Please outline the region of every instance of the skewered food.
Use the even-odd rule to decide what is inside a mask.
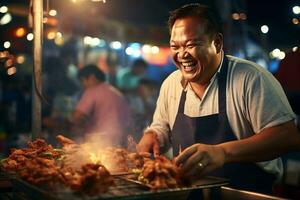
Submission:
[[[150,160],[146,161],[138,178],[138,180],[150,186],[152,190],[164,189],[169,188],[176,188],[184,185],[188,185],[187,179],[186,181],[181,174],[180,168],[174,164],[173,165],[172,161],[163,156],[158,156],[154,160]]]
[[[65,182],[64,183],[76,192],[91,195],[96,195],[103,192],[106,192],[110,186],[114,185],[114,182],[112,177],[108,170],[102,165],[98,163],[96,164],[92,163],[88,163],[83,165],[82,165],[80,170],[75,171],[71,168],[63,168],[59,169],[59,171],[63,177]]]
[[[118,172],[131,172],[136,169],[141,169],[143,166],[146,159],[147,161],[150,157],[150,153],[129,153],[126,149],[109,147],[103,150],[105,151],[101,152],[101,156],[102,155],[101,159],[101,163],[103,163],[110,171],[115,173]]]
[[[144,164],[147,160],[151,160],[150,159],[151,154],[147,152],[143,152],[139,153],[132,153],[128,154],[128,157],[133,166],[133,168],[140,169],[144,166]]]
[[[76,142],[72,140],[61,135],[57,135],[56,138],[63,146],[63,147],[66,146],[71,145],[75,145],[76,143]]]
[[[1,165],[2,168],[9,172],[18,172],[22,170],[28,161],[34,159],[39,158],[58,159],[63,155],[63,151],[58,151],[48,144],[42,139],[36,139],[38,140],[28,142],[28,148],[19,149],[15,149],[15,148],[11,149],[11,153],[8,158],[2,160]]]
[[[34,185],[42,185],[46,186],[50,188],[55,188],[59,186],[59,184],[60,184],[64,183],[64,179],[55,163],[55,160],[51,160],[46,158],[36,157],[32,159],[27,159],[23,168],[19,171],[18,176],[19,174],[20,178]]]
[[[103,165],[99,164],[94,164],[91,163],[83,165],[81,170],[79,173],[81,178],[80,179],[80,187],[76,188],[75,189],[80,192],[83,193],[91,195],[97,194],[102,192],[106,192],[111,185],[115,185],[112,177],[109,172]]]
[[[62,144],[62,149],[54,149],[51,145],[46,143],[44,139],[38,139],[34,141],[28,142],[28,147],[20,149],[12,149],[9,157],[1,161],[1,168],[10,173],[14,173],[22,179],[32,184],[48,188],[56,189],[63,185],[71,189],[76,192],[91,195],[107,191],[110,186],[114,185],[113,179],[110,173],[123,172],[135,172],[139,180],[148,185],[154,190],[166,188],[175,188],[181,186],[187,182],[181,177],[180,168],[161,155],[154,160],[150,160],[150,154],[146,152],[142,153],[129,153],[126,149],[110,147],[102,149],[100,147],[96,152],[90,143],[79,144],[59,134],[56,139]]]
[[[72,189],[77,192],[83,192],[90,195],[96,194],[99,192],[105,192],[110,186],[114,184],[113,180],[108,170],[100,163],[90,163],[88,162],[81,165],[82,168],[76,169],[64,162],[70,154],[66,154],[64,151],[55,149],[40,138],[36,140],[28,143],[28,148],[18,149],[12,149],[11,153],[8,158],[1,161],[1,168],[10,173],[14,173],[22,179],[32,184],[53,189],[59,188],[62,184]],[[70,147],[71,144],[73,148],[78,146],[75,142],[71,142],[62,136],[60,138],[64,148]]]
[[[128,154],[127,150],[120,148],[115,148],[109,147],[105,149],[101,153],[101,162],[108,167],[108,169],[112,172],[127,172],[129,171],[128,160]]]

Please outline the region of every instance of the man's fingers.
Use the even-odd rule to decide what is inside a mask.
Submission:
[[[199,163],[202,159],[203,157],[201,153],[201,155],[197,155],[195,151],[193,155],[192,155],[182,164],[182,168],[183,172],[187,172],[188,171],[193,167]]]
[[[184,174],[186,177],[191,177],[192,179],[195,178],[199,177],[202,173],[198,166],[196,165],[195,165],[188,170],[190,171],[184,172]]]
[[[193,145],[191,146],[187,148],[178,156],[178,158],[177,156],[175,161],[177,165],[181,165],[179,164],[186,162],[187,159],[193,154],[197,151],[197,149],[195,145]]]
[[[150,158],[151,157],[151,153],[147,152],[139,152],[139,154],[140,156]]]
[[[144,135],[138,144],[137,143],[136,149],[138,153],[147,152],[151,153],[152,151],[155,157],[159,155],[160,154],[159,143],[158,139],[157,138],[156,134],[150,132],[146,134],[144,134]]]
[[[158,142],[154,142],[153,147],[153,149],[154,157],[159,156],[160,153],[159,144]]]
[[[185,174],[185,176],[197,179],[197,178],[202,177],[206,175],[215,169],[213,166],[201,161],[201,165],[199,165],[199,162],[191,167],[188,171],[184,172]]]
[[[151,151],[151,147],[148,145],[138,144],[136,147],[137,152],[139,153],[146,152],[150,152]]]
[[[143,151],[143,147],[142,146],[138,144],[136,147],[136,151],[139,152],[146,152],[144,151]]]

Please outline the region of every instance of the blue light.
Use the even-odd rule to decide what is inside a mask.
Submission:
[[[138,49],[138,51],[141,47],[141,44],[139,43],[130,43],[128,46],[134,49]]]

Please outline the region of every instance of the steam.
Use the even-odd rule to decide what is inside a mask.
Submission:
[[[89,134],[84,140],[75,145],[71,145],[64,147],[66,154],[65,164],[71,167],[76,170],[77,170],[83,165],[87,163],[99,163],[105,166],[109,171],[114,172],[119,172],[123,171],[123,172],[128,170],[128,166],[126,164],[128,161],[128,154],[136,151],[136,146],[137,144],[133,137],[130,134],[127,138],[127,148],[122,148],[119,146],[115,146],[111,140],[105,138],[100,134]]]

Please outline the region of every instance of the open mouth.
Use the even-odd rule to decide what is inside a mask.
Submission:
[[[181,65],[183,66],[184,70],[184,71],[189,72],[196,68],[197,62],[193,61],[188,61],[190,62],[182,62]]]

